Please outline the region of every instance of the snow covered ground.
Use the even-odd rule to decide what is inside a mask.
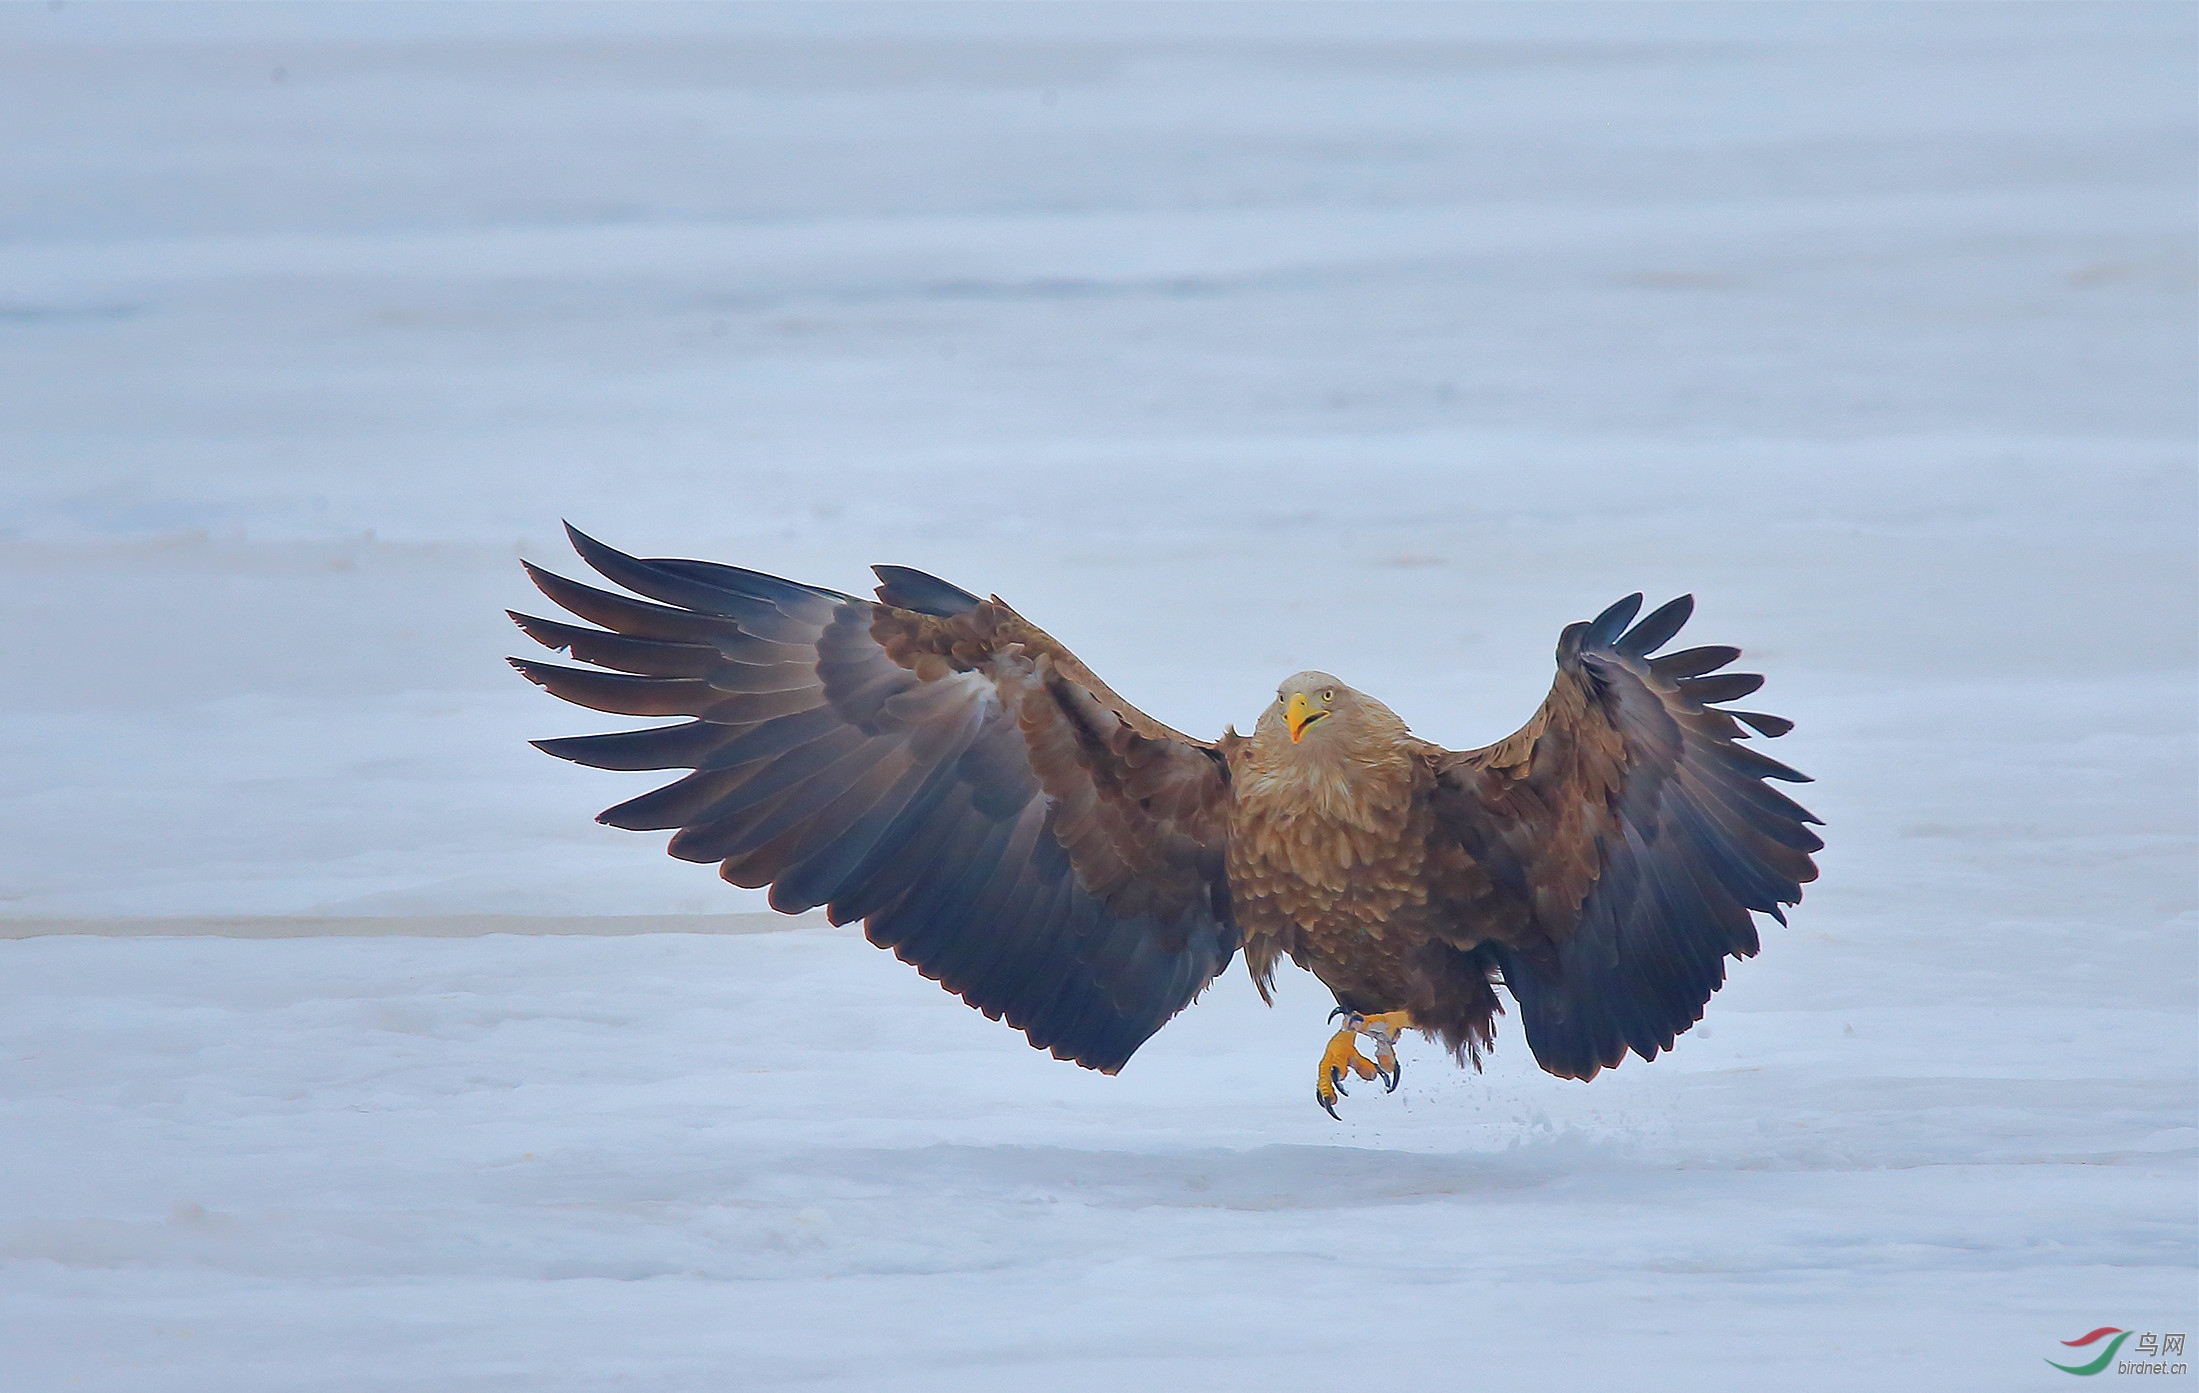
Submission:
[[[1328,1388],[1367,1378],[1565,1387],[2052,1389],[2062,1341],[2101,1325],[2180,1332],[2199,1322],[2199,816],[2193,14],[2189,7],[297,9],[33,6],[0,19],[0,748],[0,1384],[12,1389]],[[1413,1051],[1398,1095],[1356,1093],[1337,1125],[1308,1096],[1326,998],[1296,975],[1268,1012],[1235,974],[1110,1080],[1049,1061],[845,931],[571,917],[735,914],[755,900],[588,818],[647,781],[558,765],[522,740],[601,728],[510,676],[521,553],[563,568],[560,516],[638,553],[707,555],[857,590],[869,560],[913,563],[1012,600],[1158,717],[1200,733],[1247,720],[1281,673],[1327,666],[1454,746],[1507,732],[1539,699],[1556,630],[1627,590],[1699,594],[1698,640],[1747,646],[1830,838],[1822,880],[1672,1056],[1577,1086],[1539,1074],[1513,1035],[1480,1077]],[[219,937],[189,915],[353,917],[338,936]]]

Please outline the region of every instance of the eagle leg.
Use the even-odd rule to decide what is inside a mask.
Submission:
[[[1375,1079],[1380,1073],[1376,1065],[1359,1053],[1356,1043],[1356,1031],[1348,1027],[1338,1031],[1327,1044],[1317,1071],[1316,1100],[1331,1116],[1341,1120],[1335,1109],[1335,1100],[1340,1096],[1349,1096],[1340,1084],[1346,1072],[1363,1079]]]
[[[1401,1079],[1401,1064],[1393,1048],[1398,1037],[1413,1027],[1409,1012],[1403,1010],[1367,1015],[1341,1006],[1331,1013],[1330,1019],[1344,1018],[1343,1026],[1331,1040],[1321,1062],[1317,1101],[1334,1116],[1333,1097],[1343,1091],[1336,1087],[1342,1069],[1349,1068],[1361,1078],[1380,1078],[1389,1092],[1395,1091]],[[1371,1064],[1357,1052],[1355,1037],[1364,1034],[1376,1042],[1376,1058]]]
[[[1358,1031],[1376,1040],[1376,1061],[1378,1069],[1384,1073],[1387,1091],[1394,1092],[1401,1079],[1401,1064],[1394,1050],[1395,1043],[1405,1031],[1414,1027],[1409,1014],[1402,1009],[1359,1018]]]

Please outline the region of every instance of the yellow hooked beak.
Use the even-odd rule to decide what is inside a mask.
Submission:
[[[1297,743],[1302,739],[1305,729],[1316,721],[1327,716],[1329,711],[1315,708],[1304,693],[1300,692],[1291,697],[1286,710],[1285,717],[1292,742]]]

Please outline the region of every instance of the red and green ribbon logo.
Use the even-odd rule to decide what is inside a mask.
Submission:
[[[2060,1342],[2067,1347],[2086,1347],[2108,1336],[2115,1337],[2098,1356],[2089,1363],[2073,1366],[2056,1363],[2050,1359],[2046,1361],[2053,1367],[2074,1375],[2089,1376],[2101,1373],[2113,1360],[2120,1347],[2129,1337],[2131,1332],[2114,1327],[2100,1327],[2076,1339]]]

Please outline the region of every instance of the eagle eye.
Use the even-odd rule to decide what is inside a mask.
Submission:
[[[1322,694],[1322,700],[1326,703],[1332,701],[1334,696],[1333,689],[1325,690]]]

